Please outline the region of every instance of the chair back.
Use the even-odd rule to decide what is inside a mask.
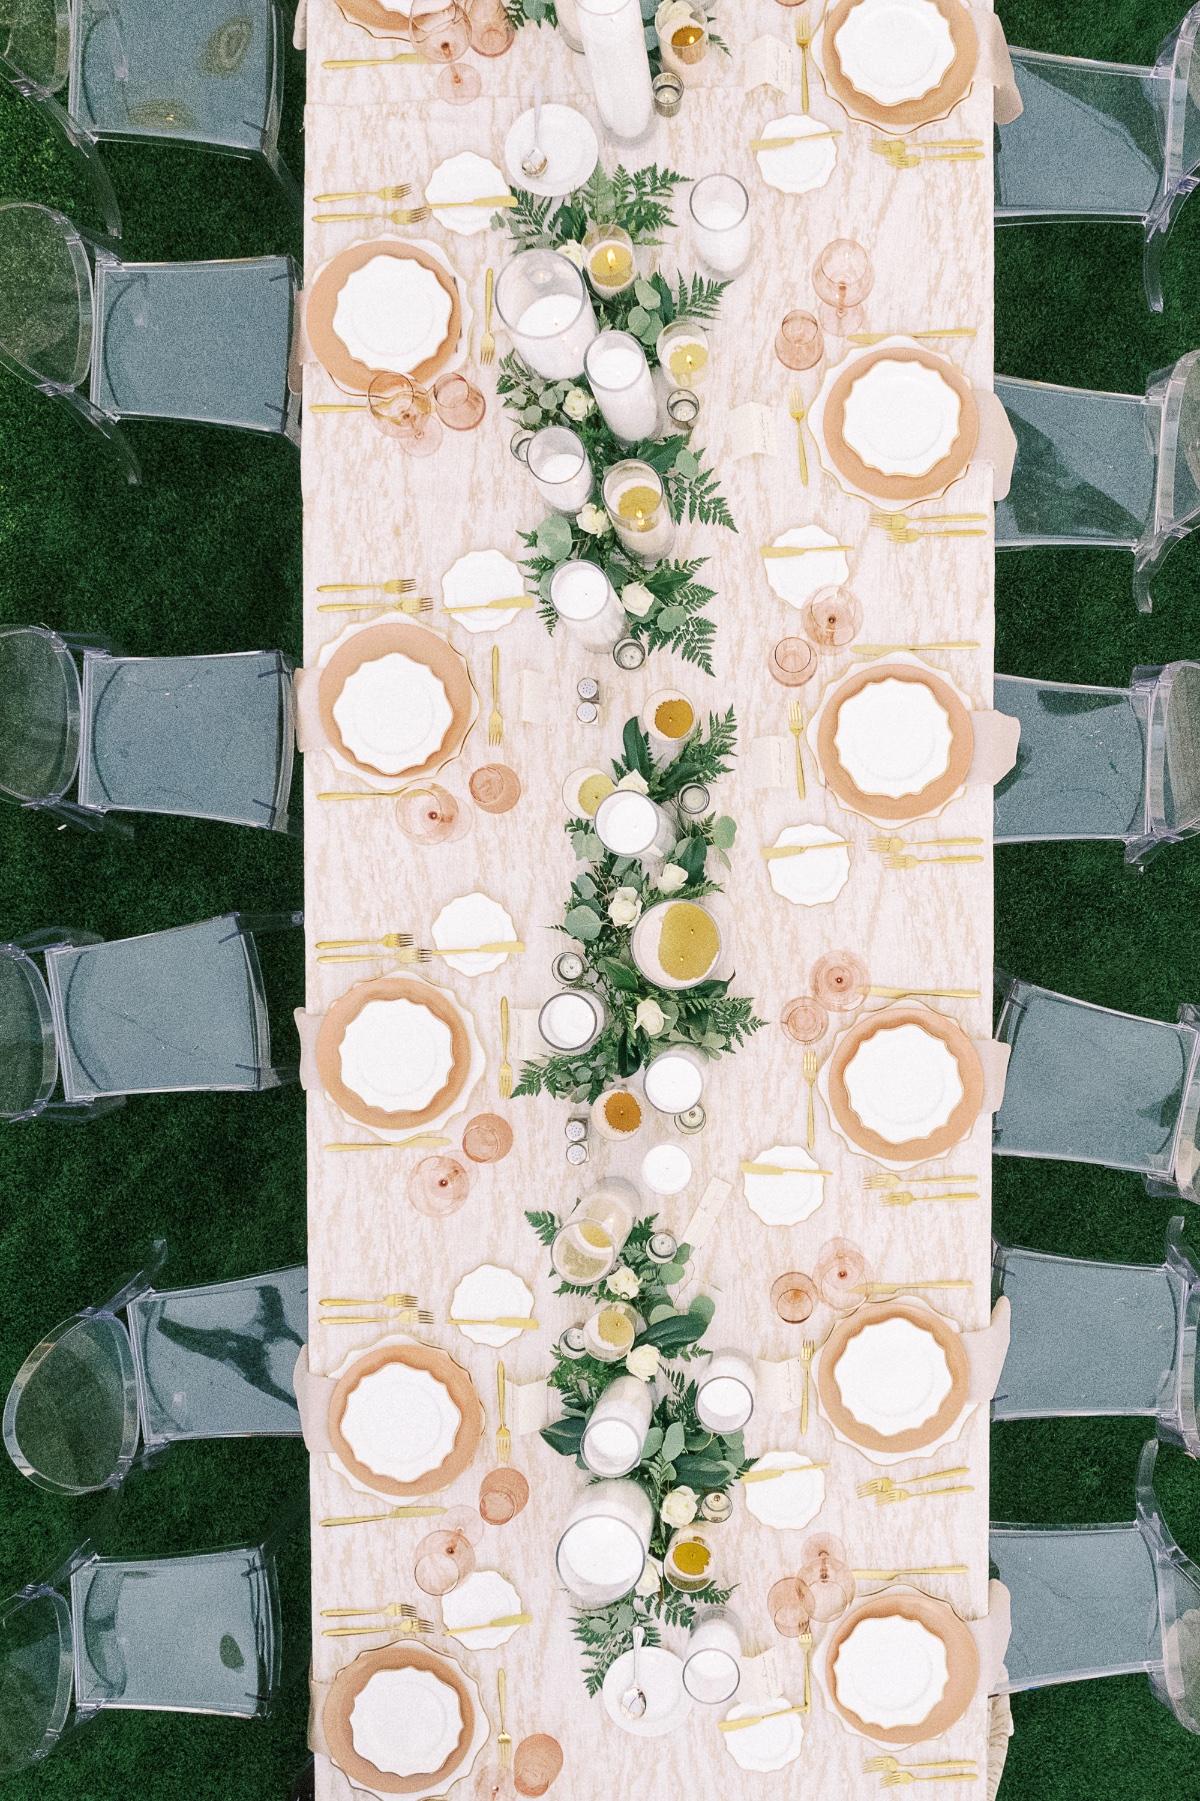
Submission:
[[[25,805],[47,805],[62,799],[74,782],[79,765],[81,702],[79,675],[70,648],[56,633],[40,627],[0,626],[0,794]]]
[[[44,98],[59,92],[68,81],[71,57],[71,10],[67,0],[8,0],[0,30],[0,68],[19,93],[32,98]]]
[[[139,1443],[139,1410],[134,1358],[127,1329],[115,1313],[106,1308],[76,1314],[44,1338],[24,1361],[8,1394],[3,1415],[3,1438],[7,1452],[19,1471],[39,1486],[59,1494],[77,1495],[119,1485],[134,1461]]]
[[[0,364],[24,379],[48,391],[73,390],[85,379],[91,366],[93,339],[93,295],[91,267],[83,240],[68,218],[48,207],[20,201],[0,201]]]
[[[57,1082],[59,1067],[55,1026],[49,992],[35,963],[18,946],[0,944],[0,1120],[12,1121],[32,1118],[49,1103]]]
[[[47,1585],[23,1590],[0,1605],[0,1777],[10,1776],[43,1759],[54,1747],[72,1719],[73,1647],[70,1609],[64,1597]]]

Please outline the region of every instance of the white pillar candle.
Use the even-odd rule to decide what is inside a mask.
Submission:
[[[645,1567],[654,1517],[652,1504],[642,1488],[634,1482],[606,1480],[590,1485],[580,1496],[558,1542],[555,1560],[559,1576],[572,1595],[585,1606],[605,1606],[631,1592]]]
[[[581,1454],[588,1468],[596,1475],[610,1478],[624,1476],[638,1465],[652,1417],[653,1403],[651,1387],[632,1376],[618,1377],[606,1390],[593,1409],[581,1441]]]
[[[662,1052],[652,1060],[645,1070],[643,1083],[646,1099],[660,1112],[674,1116],[696,1105],[701,1097],[704,1085],[703,1063],[695,1054],[683,1048],[671,1048]]]
[[[649,797],[630,790],[618,789],[601,803],[595,814],[595,830],[606,849],[619,856],[663,855],[674,840],[674,831],[664,812]]]
[[[593,473],[587,452],[577,434],[565,427],[554,426],[541,428],[529,443],[526,455],[527,465],[544,500],[556,510],[571,515],[579,512],[590,497],[593,485]]]
[[[756,1372],[754,1363],[741,1352],[734,1350],[713,1352],[704,1375],[698,1381],[696,1402],[697,1412],[703,1424],[715,1433],[731,1433],[745,1426],[753,1413],[756,1390]]]
[[[634,142],[646,135],[654,120],[651,78],[640,0],[576,0],[576,22],[602,123],[612,137]]]
[[[653,1147],[643,1158],[641,1173],[644,1185],[650,1192],[663,1197],[671,1197],[684,1191],[690,1182],[693,1172],[692,1161],[683,1147],[666,1141]]]
[[[559,565],[551,578],[550,599],[557,614],[566,622],[572,634],[585,648],[606,652],[611,650],[625,633],[626,617],[614,590],[603,570],[596,564],[584,559],[571,559]]]
[[[688,1641],[682,1674],[683,1687],[694,1700],[709,1704],[719,1704],[730,1700],[740,1687],[742,1649],[738,1619],[728,1608],[713,1606],[696,1610]]]
[[[584,1051],[598,1038],[606,1022],[606,1011],[600,998],[589,990],[573,989],[554,994],[543,1006],[538,1017],[538,1029],[543,1040],[555,1051],[566,1053]]]
[[[666,504],[661,479],[651,465],[632,459],[614,464],[603,480],[603,500],[617,535],[624,547],[645,564],[653,564],[669,554],[675,539],[675,523]]]
[[[752,244],[747,191],[737,178],[724,174],[714,174],[702,178],[693,185],[688,203],[693,229],[693,240],[700,256],[716,274],[728,277],[738,274],[745,268],[750,258]]]
[[[616,437],[627,444],[653,436],[657,424],[658,409],[654,386],[644,351],[636,339],[624,331],[603,331],[591,342],[585,356],[585,372],[602,415]]]
[[[581,273],[566,257],[548,249],[521,252],[502,268],[495,287],[495,307],[517,350],[530,367],[545,378],[558,380],[582,374],[584,353],[598,330],[592,304]]]

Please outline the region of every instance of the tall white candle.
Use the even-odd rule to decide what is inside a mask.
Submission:
[[[731,1699],[740,1686],[742,1650],[738,1618],[726,1607],[697,1608],[689,1637],[682,1675],[683,1687],[695,1700],[710,1704],[719,1704]]]
[[[534,250],[520,253],[504,266],[495,285],[495,307],[521,357],[540,375],[555,380],[578,376],[583,370],[584,353],[598,330],[592,303],[582,275],[568,259],[554,251]]]
[[[745,268],[750,258],[752,244],[748,194],[741,182],[727,174],[714,174],[702,178],[693,185],[688,201],[694,243],[699,254],[712,270],[719,275],[734,276]]]
[[[593,1409],[581,1442],[583,1460],[594,1474],[610,1478],[624,1476],[638,1465],[651,1420],[653,1404],[650,1385],[632,1376],[622,1376],[611,1383]]]
[[[700,1420],[709,1430],[719,1433],[733,1432],[744,1426],[753,1413],[756,1390],[756,1370],[751,1360],[738,1350],[724,1350],[713,1353],[704,1374],[697,1383],[696,1409]]]
[[[613,137],[634,142],[647,134],[654,120],[651,78],[640,0],[576,0],[576,20],[602,123]]]
[[[566,621],[571,632],[585,648],[609,652],[625,633],[626,617],[614,590],[603,570],[597,565],[585,559],[572,559],[560,564],[555,571],[550,584],[550,600],[559,616]]]
[[[526,461],[540,493],[550,506],[566,514],[576,514],[588,500],[593,488],[593,473],[586,450],[578,436],[567,427],[544,427],[534,435],[527,448]]]
[[[671,1049],[661,1053],[647,1066],[644,1077],[644,1092],[649,1103],[662,1113],[674,1115],[684,1112],[698,1103],[703,1092],[704,1080],[703,1065],[694,1054],[684,1049]]]
[[[657,423],[658,409],[654,385],[643,348],[634,337],[624,331],[603,331],[589,345],[585,357],[585,372],[603,417],[616,437],[627,444],[652,436]]]
[[[585,990],[565,990],[553,996],[543,1005],[538,1019],[539,1032],[545,1042],[559,1052],[571,1052],[586,1049],[599,1035],[605,1023],[605,1011],[598,997]]]
[[[586,1606],[602,1606],[621,1598],[633,1589],[644,1569],[654,1517],[651,1502],[639,1484],[629,1481],[603,1481],[590,1485],[579,1498],[558,1543],[556,1555],[558,1574],[570,1592]]]
[[[628,790],[618,789],[602,802],[595,815],[595,827],[597,835],[608,850],[619,856],[641,856],[652,853],[664,854],[675,835],[663,811],[647,796]]]
[[[683,1192],[691,1180],[693,1172],[691,1159],[682,1147],[669,1142],[664,1142],[653,1147],[643,1158],[641,1169],[643,1184],[653,1193],[666,1198]]]

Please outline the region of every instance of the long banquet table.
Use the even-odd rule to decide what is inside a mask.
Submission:
[[[980,999],[936,1002],[977,1039],[990,1036],[992,885],[990,789],[971,787],[924,833],[982,839],[981,862],[895,873],[866,846],[876,827],[838,808],[807,761],[808,795],[764,785],[751,741],[786,733],[788,694],[768,676],[767,651],[797,620],[768,587],[757,548],[787,528],[816,520],[852,546],[850,586],[863,605],[865,641],[977,641],[978,649],[929,655],[982,707],[991,706],[994,626],[992,533],[898,545],[868,527],[868,508],[821,471],[809,440],[810,485],[802,487],[774,334],[788,308],[812,305],[809,270],[821,245],[842,235],[869,247],[877,278],[866,308],[870,330],[973,327],[946,347],[978,388],[993,385],[992,90],[980,81],[939,130],[984,140],[984,159],[898,172],[869,150],[870,127],[848,123],[813,75],[812,113],[845,128],[834,175],[823,189],[789,198],[762,183],[748,141],[798,98],[742,89],[742,51],[758,35],[788,36],[790,16],[769,0],[749,0],[719,16],[733,58],[710,54],[681,111],[632,152],[600,136],[605,166],[664,163],[690,177],[727,169],[748,185],[755,231],[754,261],[728,291],[710,336],[712,371],[695,436],[717,473],[739,531],[682,525],[674,555],[710,558],[701,577],[717,590],[715,676],[660,652],[629,674],[526,613],[495,635],[448,627],[487,706],[491,646],[500,645],[503,745],[489,750],[481,722],[441,780],[462,799],[472,769],[499,758],[517,769],[525,794],[512,813],[477,816],[461,841],[419,849],[400,833],[391,802],[326,803],[317,794],[348,785],[323,753],[305,759],[307,1010],[320,1014],[356,980],[389,968],[319,965],[315,941],[411,930],[420,942],[445,902],[480,887],[507,907],[528,950],[485,978],[438,973],[474,1017],[489,1065],[467,1111],[501,1110],[516,1132],[510,1156],[481,1170],[466,1207],[447,1221],[427,1219],[407,1204],[406,1182],[419,1150],[345,1156],[325,1149],[348,1129],[322,1092],[308,1093],[310,1366],[326,1374],[381,1329],[321,1326],[319,1297],[411,1290],[443,1321],[456,1279],[485,1259],[519,1270],[534,1289],[540,1328],[501,1353],[517,1383],[546,1375],[550,1347],[581,1310],[553,1292],[547,1257],[522,1216],[528,1207],[568,1211],[582,1185],[563,1157],[567,1104],[544,1097],[497,1101],[500,996],[532,1009],[550,993],[562,903],[575,867],[560,790],[566,772],[619,754],[621,726],[653,689],[675,684],[704,712],[735,707],[741,755],[714,797],[740,828],[723,894],[713,902],[737,985],[768,1024],[740,1051],[710,1066],[692,1188],[659,1211],[678,1236],[712,1177],[734,1188],[684,1292],[709,1291],[718,1309],[707,1339],[774,1360],[796,1354],[798,1332],[777,1320],[767,1298],[775,1274],[812,1268],[823,1241],[844,1236],[886,1277],[969,1278],[937,1303],[968,1331],[989,1321],[990,1117],[984,1113],[949,1165],[978,1179],[981,1198],[961,1205],[885,1207],[818,1104],[816,1150],[828,1179],[824,1203],[802,1226],[768,1229],[746,1207],[737,1164],[774,1142],[803,1143],[806,1101],[799,1054],[776,1023],[822,953],[853,949],[879,984],[977,989]],[[512,428],[477,357],[484,272],[507,254],[496,233],[454,237],[432,221],[405,234],[438,241],[467,282],[476,317],[470,374],[489,399],[481,429],[447,435],[435,457],[409,460],[360,413],[306,413],[302,448],[306,665],[352,616],[318,612],[318,585],[409,576],[436,599],[443,571],[466,550],[498,547],[514,558],[546,508],[507,446]],[[535,1436],[514,1439],[513,1462],[528,1475],[533,1501],[513,1525],[489,1531],[478,1560],[512,1578],[534,1619],[502,1651],[461,1653],[495,1726],[496,1666],[506,1667],[511,1734],[552,1733],[567,1757],[557,1791],[575,1801],[757,1795],[767,1782],[845,1798],[876,1790],[862,1763],[871,1750],[815,1698],[800,1761],[773,1779],[742,1772],[726,1754],[713,1709],[696,1708],[684,1731],[650,1742],[623,1734],[583,1689],[568,1598],[555,1581],[553,1547],[583,1477]],[[546,28],[525,27],[504,59],[482,63],[483,97],[457,110],[436,99],[431,67],[326,70],[326,60],[391,53],[321,0],[308,14],[306,214],[316,193],[424,182],[442,158],[468,147],[500,161],[505,130],[530,102],[535,82],[597,121],[584,62]],[[979,1406],[943,1462],[969,1466],[971,1493],[918,1505],[877,1507],[854,1487],[875,1470],[815,1413],[803,1449],[830,1462],[821,1526],[842,1538],[855,1565],[967,1565],[969,1574],[921,1579],[969,1620],[988,1611],[988,1416]],[[321,1518],[364,1510],[358,1495],[316,1455],[311,1464],[314,1679],[326,1682],[370,1640],[322,1637],[320,1610],[416,1599],[411,1551],[430,1521],[322,1529]],[[760,1526],[740,1501],[721,1532],[718,1578],[734,1585],[747,1654],[775,1647],[783,1694],[800,1699],[801,1652],[773,1632],[765,1601],[771,1582],[796,1568],[799,1537]],[[772,892],[758,848],[801,820],[831,824],[853,841],[850,880],[832,906],[793,907]],[[495,1431],[495,1354],[442,1325],[421,1333],[468,1365],[489,1417],[477,1464],[441,1499],[473,1505]],[[778,453],[734,459],[728,414],[751,400],[775,409]],[[985,1783],[989,1704],[982,1693],[930,1756],[974,1758]],[[306,225],[305,280],[345,245],[394,227],[377,224]],[[798,1444],[796,1411],[756,1414],[746,1432],[748,1454]],[[646,1134],[623,1146],[594,1139],[586,1176],[636,1174]],[[991,514],[992,470],[975,462],[947,506]],[[658,254],[664,272],[699,267],[682,220]],[[600,724],[576,721],[576,681],[590,673],[601,683]],[[318,1757],[318,1801],[344,1801],[355,1792],[340,1771]],[[305,369],[305,408],[342,397],[313,361]],[[804,703],[854,663],[843,651],[824,658]]]

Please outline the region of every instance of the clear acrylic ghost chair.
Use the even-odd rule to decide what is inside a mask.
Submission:
[[[1010,1590],[1012,1627],[999,1693],[1011,1693],[1066,1682],[1145,1671],[1153,1691],[1190,1733],[1200,1733],[1200,1570],[1178,1546],[1163,1518],[1152,1486],[1158,1441],[1145,1443],[1138,1466],[1135,1521],[1128,1524],[1050,1527],[992,1524],[989,1550],[994,1574]]]
[[[1144,236],[1144,283],[1150,310],[1162,311],[1161,262],[1163,246],[1183,202],[1196,185],[1200,158],[1200,120],[1195,97],[1200,90],[1200,72],[1194,63],[1200,8],[1194,6],[1160,47],[1153,68],[1111,63],[1012,49],[1013,70],[1024,107],[1020,118],[996,128],[995,217],[997,225],[1074,220],[1124,221],[1141,224]]]
[[[141,473],[119,423],[124,418],[163,419],[219,424],[299,440],[299,400],[288,388],[288,367],[297,279],[296,264],[287,256],[171,264],[123,263],[53,209],[22,201],[0,200],[0,365],[66,407],[105,436],[132,484]]]
[[[106,943],[91,934],[55,927],[0,947],[0,1120],[88,1119],[113,1109],[129,1094],[195,1091],[261,1091],[298,1078],[297,1068],[272,1066],[267,1004],[254,934],[301,925],[303,914],[275,915],[228,914],[197,924]]]
[[[1114,394],[997,376],[995,386],[1018,441],[1009,494],[996,504],[996,548],[1007,551],[1051,544],[1121,548],[1134,553],[1133,594],[1140,610],[1151,610],[1150,581],[1172,547],[1200,524],[1200,352],[1192,351],[1151,377],[1144,396]]]
[[[1200,1200],[1197,1127],[1200,1110],[1200,1012],[1189,1005],[1181,1006],[1176,1024],[1133,1016],[1086,1003],[998,973],[1001,1008],[994,1036],[1011,1047],[1003,1100],[993,1120],[994,1153],[1085,1162],[1141,1173],[1148,1192]]]
[[[1158,1437],[1200,1457],[1196,1407],[1197,1324],[1200,1319],[1200,1274],[1183,1242],[1184,1216],[1175,1216],[1167,1227],[1165,1261],[1158,1265],[1133,1265],[1068,1258],[996,1244],[993,1256],[993,1299],[1006,1294],[1011,1304],[1011,1339],[992,1407],[993,1420],[1109,1415],[1153,1417]]]
[[[190,7],[178,0],[8,0],[0,27],[0,72],[17,92],[39,104],[56,127],[85,158],[112,238],[121,237],[121,212],[96,145],[102,140],[190,144],[237,157],[262,158],[294,205],[300,197],[278,151],[286,35],[281,10],[272,0],[240,0],[232,11],[226,0],[200,0]]]
[[[299,1434],[301,1429],[291,1373],[307,1337],[307,1270],[301,1266],[234,1281],[180,1290],[156,1290],[153,1283],[166,1251],[160,1241],[154,1262],[102,1306],[82,1310],[47,1334],[24,1361],[9,1392],[3,1411],[3,1444],[18,1470],[41,1488],[70,1496],[120,1486],[131,1468],[179,1440]]]
[[[159,812],[286,831],[294,752],[294,706],[291,663],[278,651],[173,658],[126,658],[39,627],[0,626],[0,795],[91,829],[102,829],[109,811]]]
[[[997,843],[1057,839],[1115,839],[1124,842],[1126,861],[1140,865],[1162,845],[1179,841],[1200,829],[1200,663],[1181,662],[1135,669],[1130,689],[1119,689],[1054,683],[1004,676],[996,677],[994,706],[1021,722],[1016,764],[994,790],[994,830]]]
[[[0,1777],[11,1775],[45,1758],[65,1736],[107,1707],[207,1713],[252,1719],[265,1716],[281,1681],[282,1638],[275,1542],[157,1559],[119,1559],[99,1555],[90,1542],[83,1545],[46,1581],[29,1584],[0,1605]]]

